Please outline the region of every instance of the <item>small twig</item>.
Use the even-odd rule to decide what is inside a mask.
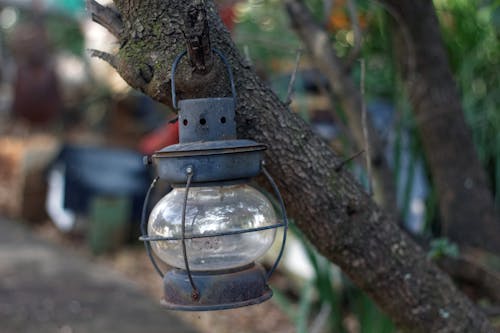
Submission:
[[[248,67],[252,67],[253,65],[253,63],[250,55],[250,51],[248,45],[245,44],[243,47],[244,57],[245,61],[245,65]]]
[[[355,62],[359,55],[361,51],[362,45],[362,34],[358,14],[356,7],[355,0],[347,0],[347,6],[351,22],[353,32],[354,36],[354,42],[353,46],[348,55],[346,59],[346,68],[350,69]]]
[[[486,307],[481,307],[481,308],[485,314],[489,317],[495,317],[500,316],[500,307],[498,306],[488,306]]]
[[[323,11],[324,15],[325,15],[323,19],[325,27],[326,26],[327,26],[329,22],[328,22],[334,6],[334,0],[324,0],[323,3]]]
[[[104,6],[100,4],[94,0],[87,0],[86,5],[87,11],[91,13],[92,20],[105,28],[112,34],[117,38],[119,38],[123,30],[123,23],[120,14],[111,8]]]
[[[238,39],[236,42],[240,44],[247,43],[256,43],[260,44],[263,48],[275,50],[274,51],[288,54],[292,53],[296,54],[295,50],[301,46],[297,43],[290,42],[284,41],[278,41],[273,39],[260,36],[251,35],[251,34],[242,33],[238,35]]]
[[[401,32],[403,36],[403,39],[406,44],[408,55],[407,53],[408,63],[408,82],[415,82],[416,72],[416,48],[414,44],[408,27],[405,21],[397,11],[391,6],[382,2],[381,0],[369,0],[374,3],[379,5],[386,10],[386,11],[395,21],[399,26],[401,28]]]
[[[343,169],[345,165],[359,156],[366,151],[362,150],[361,151],[342,161],[336,166],[335,165],[334,171],[338,173],[339,172]]]
[[[366,154],[366,166],[367,170],[368,186],[367,191],[370,196],[372,193],[372,169],[369,135],[367,121],[367,111],[365,97],[365,84],[366,68],[364,59],[361,59],[361,80],[360,84],[361,100],[362,115],[361,119],[364,139],[364,143]]]
[[[456,280],[459,286],[462,284],[473,289],[477,296],[488,298],[494,304],[498,304],[500,301],[500,275],[497,273],[465,257],[456,258],[448,257],[442,257],[437,260],[438,265],[455,280]]]
[[[110,64],[113,68],[117,69],[117,58],[115,55],[109,54],[109,53],[93,49],[88,49],[88,51],[91,57],[95,57],[100,59]]]
[[[296,74],[297,74],[302,54],[302,50],[298,49],[296,54],[296,58],[294,70],[291,76],[291,78],[288,86],[287,97],[285,101],[286,106],[291,104],[294,91],[294,87],[296,79]]]

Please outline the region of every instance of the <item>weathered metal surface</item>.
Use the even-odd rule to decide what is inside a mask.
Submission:
[[[164,277],[164,297],[161,302],[163,306],[171,310],[192,311],[207,311],[229,309],[262,303],[272,297],[272,292],[267,283],[266,274],[262,266],[254,263],[253,265],[244,267],[239,270],[216,272],[191,272],[192,278],[198,289],[198,297],[193,297],[193,291],[188,278],[187,272],[183,270],[177,269],[172,270],[166,273]]]
[[[180,108],[179,117],[179,139],[181,143],[200,141],[231,140],[236,138],[235,107],[235,99],[226,97],[224,98],[211,98],[191,99],[181,100],[179,103]]]
[[[191,152],[177,151],[168,152],[164,151],[152,156],[159,176],[171,184],[185,184],[186,180],[186,168],[191,167],[194,171],[193,183],[204,183],[242,179],[248,179],[258,175],[261,171],[261,166],[264,156],[265,146],[260,145],[250,146],[230,147],[222,141],[205,143],[212,148],[205,150],[195,150]],[[218,148],[216,143],[221,143]]]
[[[172,184],[186,184],[186,168],[191,167],[194,171],[193,183],[207,183],[252,178],[260,173],[263,159],[263,153],[268,147],[250,140],[236,140],[235,105],[235,98],[204,98],[183,100],[179,102],[180,107],[179,116],[179,144],[168,146],[152,155],[157,169],[158,175],[163,179]]]
[[[156,166],[159,177],[176,186],[185,184],[186,190],[182,220],[183,229],[182,233],[183,253],[186,270],[173,269],[163,275],[151,254],[150,241],[168,241],[150,238],[145,231],[145,209],[141,225],[142,233],[141,239],[145,242],[148,255],[159,274],[163,276],[164,288],[164,297],[161,302],[164,307],[172,310],[195,311],[205,311],[229,309],[261,303],[272,297],[272,292],[267,283],[268,278],[276,268],[283,250],[286,237],[284,237],[281,250],[277,260],[270,272],[266,273],[262,266],[254,263],[250,265],[232,270],[203,272],[190,270],[185,247],[185,215],[189,186],[220,185],[237,181],[246,181],[262,172],[264,152],[268,147],[250,140],[237,140],[235,117],[236,93],[231,68],[221,52],[212,50],[221,57],[228,70],[233,98],[208,98],[184,100],[180,101],[179,122],[179,143],[165,148],[157,152],[151,158]],[[175,70],[180,60],[187,52],[178,55],[172,66],[172,97],[174,108],[177,108],[175,85]],[[271,227],[285,226],[286,233],[287,222],[284,206],[278,192],[285,223]],[[274,188],[275,184],[265,171]],[[145,201],[146,208],[149,195],[149,191]],[[249,232],[253,230],[241,230],[240,232]],[[221,232],[220,236],[229,235]]]

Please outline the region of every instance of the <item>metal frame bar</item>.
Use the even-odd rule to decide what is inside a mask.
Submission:
[[[146,223],[146,218],[148,207],[150,195],[160,177],[156,177],[152,182],[147,192],[144,200],[142,212],[141,217],[141,223],[140,227],[142,235],[141,238],[148,235],[146,228],[147,224]],[[164,277],[164,274],[156,262],[152,253],[151,245],[149,241],[144,241],[145,246],[147,254],[155,269],[162,278]]]
[[[185,241],[192,239],[205,238],[223,236],[228,236],[245,233],[262,231],[282,227],[284,228],[282,243],[278,256],[270,270],[267,273],[267,280],[271,277],[282,259],[286,243],[289,224],[283,199],[277,185],[265,167],[263,165],[262,171],[272,188],[278,200],[282,213],[283,223],[257,228],[237,230],[224,232],[208,234],[185,236],[185,218],[187,206],[187,202],[188,194],[194,172],[189,166],[186,171],[187,177],[186,190],[182,212],[182,232],[181,237],[162,237],[156,236],[152,237],[147,234],[146,227],[146,219],[147,207],[151,191],[160,177],[154,179],[146,195],[142,212],[141,229],[142,236],[138,239],[144,242],[148,256],[157,272],[163,278],[164,274],[159,267],[152,254],[150,242],[155,241],[182,241],[183,256],[186,269],[193,291],[193,297],[199,297],[198,289],[195,286],[189,266]]]
[[[278,199],[282,213],[283,222],[284,228],[282,243],[278,256],[271,269],[267,273],[267,280],[269,280],[279,264],[282,258],[284,251],[286,243],[288,228],[288,224],[289,224],[283,199],[276,183],[267,170],[263,164],[262,171],[265,176],[269,182]]]
[[[194,300],[199,299],[199,291],[194,282],[189,265],[187,254],[186,241],[185,233],[186,231],[186,214],[188,197],[192,179],[194,174],[194,169],[190,166],[186,168],[187,180],[186,184],[184,200],[182,212],[182,239],[181,237],[182,244],[182,249],[185,267],[189,280],[190,284],[192,288],[192,297]]]
[[[194,239],[215,237],[224,236],[228,236],[246,233],[255,232],[284,227],[285,225],[283,222],[278,224],[273,224],[273,225],[256,228],[248,229],[243,229],[231,231],[215,233],[209,233],[200,235],[196,235],[186,236],[185,239]],[[170,241],[181,240],[183,237],[172,237],[150,236],[141,236],[138,240],[145,241]]]

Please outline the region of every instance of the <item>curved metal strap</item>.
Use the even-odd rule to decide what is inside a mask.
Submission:
[[[267,279],[269,280],[279,264],[283,255],[284,250],[286,242],[288,227],[288,220],[284,203],[278,187],[269,173],[263,165],[262,171],[265,176],[269,182],[278,199],[282,213],[283,219],[284,228],[283,237],[281,248],[277,258],[271,269],[267,272]]]
[[[150,195],[160,177],[156,177],[152,182],[146,194],[143,206],[141,218],[141,223],[140,227],[142,236],[146,237],[148,236],[146,228],[146,219],[147,211]],[[149,240],[144,240],[144,244],[146,249],[147,254],[155,269],[163,279],[164,274],[159,267],[155,260],[151,250],[151,246]]]
[[[177,97],[176,93],[175,74],[179,63],[182,58],[187,54],[187,50],[186,50],[177,55],[172,65],[171,74],[171,88],[172,102],[174,109],[178,109]],[[223,53],[216,48],[212,48],[212,52],[216,54],[220,57],[226,68],[230,82],[232,96],[234,100],[234,104],[236,105],[237,101],[235,84],[232,69],[227,59]]]
[[[201,234],[190,235],[183,237],[187,240],[192,239],[198,239],[216,237],[237,235],[247,233],[263,231],[271,229],[275,229],[280,227],[284,227],[286,225],[283,223],[277,223],[275,224],[266,226],[247,229],[241,229],[228,231],[216,232],[212,232]],[[175,236],[173,237],[151,236],[145,237],[141,236],[139,239],[142,241],[146,240],[151,242],[158,241],[177,241],[182,239],[182,237]]]
[[[184,260],[185,267],[192,289],[192,298],[196,300],[199,298],[199,291],[196,286],[193,279],[189,265],[188,261],[186,245],[186,240],[185,236],[186,228],[185,222],[186,218],[187,203],[189,191],[194,172],[191,166],[186,169],[187,179],[185,191],[184,201],[182,211],[182,233],[181,235],[182,249]]]

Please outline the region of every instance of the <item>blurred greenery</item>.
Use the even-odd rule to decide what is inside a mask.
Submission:
[[[480,159],[488,171],[496,198],[497,206],[500,201],[500,115],[499,109],[500,102],[500,0],[465,0],[447,1],[441,0],[436,2],[436,7],[438,11],[444,39],[447,47],[453,71],[462,96],[462,103],[467,120],[471,127],[474,139]]]
[[[450,62],[460,93],[465,116],[471,128],[475,144],[481,160],[489,175],[497,204],[500,204],[500,77],[500,0],[434,0]],[[416,164],[425,160],[409,102],[397,73],[393,55],[388,13],[374,1],[361,0],[356,2],[360,21],[363,29],[363,44],[361,58],[365,59],[367,66],[365,86],[367,102],[378,99],[384,99],[393,105],[396,111],[393,132],[392,164],[398,187],[402,188],[401,217],[408,219],[415,180]],[[280,294],[277,298],[296,323],[298,332],[307,332],[307,325],[324,304],[329,304],[331,313],[329,326],[331,332],[346,332],[345,319],[350,312],[355,316],[363,332],[394,332],[393,325],[362,292],[343,279],[340,285],[333,283],[331,264],[321,256],[300,235],[299,231],[293,230],[305,245],[309,261],[314,269],[315,278],[303,285],[298,305],[294,307],[287,304],[285,295]],[[238,23],[234,34],[237,44],[252,62],[265,71],[274,75],[292,72],[296,49],[301,45],[291,29],[279,0],[251,0],[238,7]],[[331,15],[325,15],[325,2],[321,0],[306,0],[307,4],[314,14],[317,21],[330,31],[332,45],[340,56],[347,55],[353,44],[353,34],[347,11],[344,1],[339,0]],[[438,237],[432,241],[429,256],[433,258],[445,255],[458,256],[458,248],[446,239],[439,238],[439,220],[437,196],[435,189],[430,187],[425,202],[425,222],[421,233],[427,237]],[[360,73],[359,64],[355,64],[351,75],[359,82]],[[304,92],[296,91],[296,99],[304,101]],[[427,183],[432,184],[428,169],[424,170]],[[285,86],[276,88],[282,97]],[[312,67],[304,59],[305,67]]]
[[[44,16],[44,25],[51,44],[55,49],[56,52],[64,51],[69,52],[77,56],[83,56],[84,48],[84,38],[79,21],[73,17],[59,12],[48,12],[48,14]],[[33,18],[33,14],[29,11],[20,11],[19,23],[31,21]]]
[[[69,18],[53,17],[49,16],[46,22],[46,28],[54,47],[58,50],[65,50],[78,56],[82,56],[84,51],[84,38],[78,21]]]
[[[459,249],[457,245],[453,243],[451,243],[448,239],[444,238],[438,238],[431,241],[430,245],[430,249],[428,252],[428,257],[432,259],[438,259],[446,256],[455,258],[459,256]]]

